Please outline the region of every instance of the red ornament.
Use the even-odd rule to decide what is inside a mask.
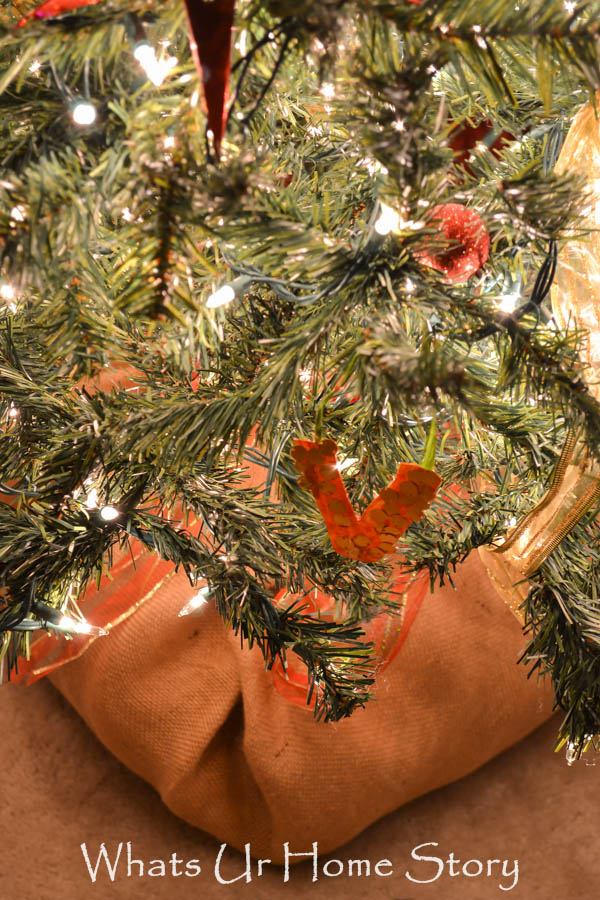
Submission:
[[[401,463],[394,479],[368,506],[360,517],[356,515],[349,499],[337,465],[337,444],[330,439],[319,442],[296,439],[292,453],[295,465],[301,476],[299,484],[311,490],[326,525],[333,549],[341,556],[366,562],[375,562],[393,553],[398,539],[414,521],[419,520],[435,496],[442,479],[435,472],[413,463]]]
[[[85,6],[93,5],[101,0],[47,0],[39,6],[31,10],[17,23],[17,27],[22,27],[30,20],[34,18],[42,19],[59,16]]]
[[[449,241],[446,247],[417,250],[414,255],[422,265],[430,267],[444,273],[449,281],[454,283],[466,281],[484,265],[489,255],[490,241],[489,235],[482,219],[476,212],[456,203],[436,205],[431,214],[431,222],[439,223],[438,230]]]
[[[235,0],[185,0],[190,28],[190,46],[195,63],[202,79],[207,110],[208,126],[213,133],[214,148],[218,159],[226,122],[226,106],[229,83],[231,44]]]
[[[466,120],[453,127],[449,135],[448,144],[455,153],[454,164],[458,167],[462,167],[471,175],[472,170],[468,162],[471,155],[471,151],[475,149],[479,143],[485,143],[494,157],[498,158],[503,147],[511,141],[515,140],[515,135],[505,130],[499,133],[493,131],[493,121],[488,119],[473,125]]]

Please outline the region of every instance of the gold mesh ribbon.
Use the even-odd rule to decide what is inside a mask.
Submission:
[[[587,232],[570,240],[561,251],[552,292],[552,302],[555,319],[561,328],[577,326],[584,334],[581,354],[586,367],[587,386],[596,400],[600,401],[600,124],[594,104],[588,103],[575,116],[555,167],[556,174],[572,173],[586,179],[587,194],[581,224]],[[600,465],[589,456],[583,443],[573,434],[569,434],[549,490],[542,499],[509,534],[502,546],[481,548],[480,553],[493,582],[515,615],[520,616],[519,607],[528,593],[527,578],[533,574],[579,521],[600,500]]]

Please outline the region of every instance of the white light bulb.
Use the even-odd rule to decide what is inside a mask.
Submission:
[[[384,236],[395,230],[398,230],[400,222],[399,214],[395,210],[383,203],[382,203],[379,217],[375,223],[375,231],[380,235]]]
[[[514,312],[515,309],[520,296],[518,292],[502,295],[501,302],[499,303],[499,307],[503,312],[510,313]]]
[[[120,513],[115,507],[108,505],[100,509],[100,514],[101,518],[105,521],[114,521],[119,517]]]
[[[228,284],[223,286],[210,295],[206,302],[206,306],[210,308],[215,308],[231,302],[235,299],[235,290]]]
[[[92,103],[85,101],[78,101],[73,107],[72,112],[72,116],[74,123],[83,126],[93,124],[97,117],[97,112],[95,107]]]
[[[180,617],[188,615],[200,607],[208,603],[207,596],[210,592],[209,586],[205,586],[181,609],[178,615]]]
[[[141,41],[136,46],[134,50],[134,55],[140,64],[148,78],[155,86],[160,86],[171,69],[175,67],[178,61],[176,57],[170,57],[159,61],[153,46],[148,41]]]
[[[109,634],[106,630],[98,626],[96,626],[84,621],[78,621],[67,615],[63,615],[56,625],[58,629],[79,634],[99,636]]]

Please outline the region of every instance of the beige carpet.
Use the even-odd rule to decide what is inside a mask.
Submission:
[[[515,896],[524,900],[590,900],[599,896],[600,856],[597,852],[600,762],[595,766],[580,762],[569,769],[563,756],[551,753],[556,719],[476,773],[455,784],[415,801],[369,828],[360,837],[328,857],[340,859],[346,870],[341,876],[323,874],[324,859],[319,862],[317,883],[312,881],[312,861],[291,868],[287,884],[282,869],[266,865],[259,879],[254,862],[252,880],[221,885],[213,872],[220,843],[172,816],[152,789],[125,769],[102,747],[60,695],[44,681],[26,690],[7,686],[0,691],[0,731],[2,743],[0,835],[0,897],[15,900],[114,900],[229,897],[236,898],[389,898],[393,900],[482,900]],[[84,842],[93,866],[103,841],[112,857],[122,841],[122,854],[113,883],[103,863],[93,884],[80,845]],[[436,862],[411,860],[412,849],[433,841],[439,845],[415,852],[444,860],[443,872],[436,881],[421,885],[405,878],[406,871],[421,879],[434,877],[440,868]],[[233,878],[244,870],[244,858],[228,848],[224,853],[221,878]],[[484,861],[484,875],[451,875],[446,861],[452,852],[455,858],[454,872],[468,859]],[[510,891],[499,889],[515,883],[514,874],[500,878],[500,864],[492,864],[490,878],[486,873],[488,859],[508,860],[507,871],[514,870],[513,859],[519,859],[519,881]],[[185,872],[185,864],[196,858],[202,870],[198,876],[172,875],[172,853],[183,862],[174,864],[175,870]],[[371,876],[352,874],[347,874],[349,859],[370,859]],[[146,865],[143,878],[133,864],[131,877],[127,875],[126,842],[131,841],[133,855]],[[166,875],[148,875],[148,862],[164,859]],[[375,875],[375,864],[384,858],[392,861],[391,875]],[[309,851],[311,847],[290,847],[290,851]],[[479,866],[472,862],[468,871],[476,872]],[[332,863],[329,872],[337,872],[338,864]],[[391,867],[381,866],[380,873],[389,872]]]

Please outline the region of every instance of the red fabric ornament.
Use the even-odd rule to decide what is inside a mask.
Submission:
[[[34,18],[43,19],[62,15],[84,6],[93,5],[101,0],[48,0],[30,11],[17,23],[17,27],[22,27],[30,20]]]
[[[473,174],[468,162],[471,152],[480,142],[485,142],[492,154],[498,158],[502,149],[507,143],[516,139],[513,134],[505,130],[500,133],[493,134],[493,122],[488,119],[474,125],[465,120],[451,129],[448,141],[449,145],[456,155],[454,160],[455,166],[461,166],[468,172]]]
[[[421,264],[443,272],[451,283],[466,281],[484,265],[489,255],[490,241],[489,235],[482,219],[476,212],[456,203],[448,203],[435,206],[431,215],[431,222],[439,223],[438,230],[448,240],[448,245],[442,248],[420,249],[413,254]]]
[[[297,469],[301,473],[300,485],[310,489],[326,524],[333,549],[339,554],[348,558],[369,562],[379,561],[385,556],[393,554],[397,540],[413,522],[419,519],[434,498],[441,481],[439,475],[416,464],[401,463],[394,479],[369,505],[360,517],[356,516],[349,499],[338,468],[336,459],[337,445],[332,439],[320,442],[295,439],[292,455]]]
[[[218,159],[226,122],[226,106],[229,83],[231,44],[235,0],[185,0],[190,28],[190,46],[195,63],[202,79],[207,112],[208,125],[213,134],[215,152]]]
[[[215,152],[218,159],[226,122],[226,104],[228,93],[232,32],[235,0],[184,0],[186,6],[190,31],[189,40],[193,58],[202,81],[207,112],[208,126],[212,132]],[[79,8],[100,2],[100,0],[47,0],[39,6],[32,10],[17,23],[17,27],[22,27],[34,18],[41,19],[59,16]]]

